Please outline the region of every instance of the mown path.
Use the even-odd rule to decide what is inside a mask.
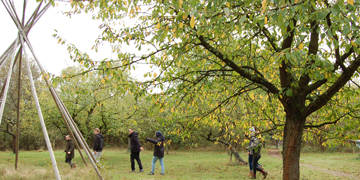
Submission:
[[[311,165],[303,163],[300,163],[300,165],[305,167],[313,169],[324,172],[325,173],[340,177],[346,177],[352,179],[358,180],[359,178],[359,177],[352,174],[344,173],[346,172],[335,171],[323,168],[316,166]],[[282,159],[281,153],[280,153],[279,149],[268,149],[268,154],[272,157],[273,157],[277,158]]]

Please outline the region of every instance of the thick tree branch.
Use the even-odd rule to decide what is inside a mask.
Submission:
[[[279,91],[276,86],[269,82],[265,79],[260,77],[259,74],[251,74],[246,71],[245,70],[244,68],[240,67],[216,49],[209,44],[205,39],[203,36],[198,36],[198,38],[200,41],[202,46],[228,65],[231,68],[245,78],[250,80],[251,81],[259,84],[262,85],[267,88],[270,93],[277,94]]]
[[[314,59],[318,51],[319,47],[319,34],[317,29],[319,28],[319,25],[317,21],[313,20],[310,24],[311,28],[310,43],[309,42],[308,53],[309,63],[306,64],[306,69],[309,69],[315,61]],[[313,89],[308,90],[306,90],[310,88],[307,88],[310,81],[310,78],[308,73],[304,73],[301,77],[299,81],[299,86],[301,87],[305,87],[305,90],[300,90],[303,92],[301,93],[304,97],[305,96],[310,93]]]
[[[341,75],[333,85],[310,104],[308,105],[304,111],[303,116],[303,117],[307,117],[309,115],[322,107],[339,91],[351,78],[355,72],[360,66],[360,56],[358,56],[348,67],[346,72],[343,71]]]
[[[279,67],[280,77],[281,87],[283,88],[290,87],[292,82],[294,82],[294,78],[293,77],[289,72],[292,72],[288,70],[292,67],[291,66],[289,63],[290,61],[287,62],[283,59],[281,62],[281,66]],[[296,20],[293,18],[290,22],[294,28],[292,30],[290,24],[288,25],[287,30],[287,35],[282,44],[281,50],[283,51],[287,49],[289,49],[290,51],[291,48],[295,33],[294,29],[295,29],[296,25]]]

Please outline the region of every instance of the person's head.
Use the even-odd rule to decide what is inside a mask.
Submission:
[[[255,135],[256,131],[254,126],[253,126],[249,129],[250,133],[250,137],[256,136]]]
[[[129,129],[129,134],[132,134],[134,131],[134,129],[132,128]]]
[[[65,138],[67,140],[71,139],[70,135],[66,135]]]
[[[95,128],[94,131],[94,133],[95,135],[100,133],[100,129],[99,128]]]
[[[158,137],[162,135],[163,134],[159,131],[156,131],[155,135],[157,136],[155,137]]]

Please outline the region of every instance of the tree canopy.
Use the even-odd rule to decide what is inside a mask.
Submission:
[[[299,179],[299,164],[300,150],[304,129],[326,127],[330,124],[335,124],[345,119],[346,124],[358,121],[358,102],[351,100],[359,95],[357,79],[360,64],[359,47],[360,43],[359,32],[359,2],[351,0],[346,1],[298,0],[286,1],[280,0],[236,1],[216,0],[212,1],[194,0],[135,0],[131,1],[113,0],[95,0],[87,2],[72,1],[73,10],[68,14],[97,11],[93,18],[102,20],[102,32],[94,46],[95,51],[105,41],[111,43],[119,58],[97,62],[71,45],[68,46],[72,58],[88,67],[87,71],[100,70],[113,80],[120,80],[125,72],[130,72],[136,64],[144,63],[156,69],[151,72],[145,73],[144,77],[152,77],[148,80],[124,85],[123,90],[143,95],[150,89],[158,90],[149,99],[158,105],[161,114],[163,107],[169,107],[172,113],[192,116],[192,121],[185,126],[192,127],[200,123],[216,123],[215,113],[234,110],[232,104],[241,103],[243,108],[255,114],[250,121],[260,124],[264,130],[279,129],[283,134],[284,145],[283,149],[283,179]],[[124,52],[121,48],[126,44],[135,46],[134,52]],[[251,116],[245,116],[239,122],[244,122]],[[150,50],[144,53],[137,52],[145,48]],[[250,124],[240,123],[244,128]],[[231,117],[223,117],[224,120],[231,120]],[[55,35],[61,43],[61,36]],[[200,104],[207,108],[199,108]],[[342,128],[336,129],[340,133]]]

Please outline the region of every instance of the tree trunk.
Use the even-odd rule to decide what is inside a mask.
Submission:
[[[243,165],[247,165],[248,163],[240,157],[239,153],[236,151],[235,147],[231,145],[231,144],[220,139],[217,141],[220,142],[228,147],[230,147],[229,149],[234,156],[237,161],[239,162],[239,164]]]
[[[14,154],[16,154],[16,135],[12,135],[12,149]]]
[[[301,144],[303,132],[303,130],[305,123],[305,119],[302,119],[295,115],[299,114],[301,114],[297,112],[289,113],[287,112],[284,133],[283,152],[282,150],[283,160],[283,179],[286,180],[299,180],[300,178],[299,160],[300,158]]]

